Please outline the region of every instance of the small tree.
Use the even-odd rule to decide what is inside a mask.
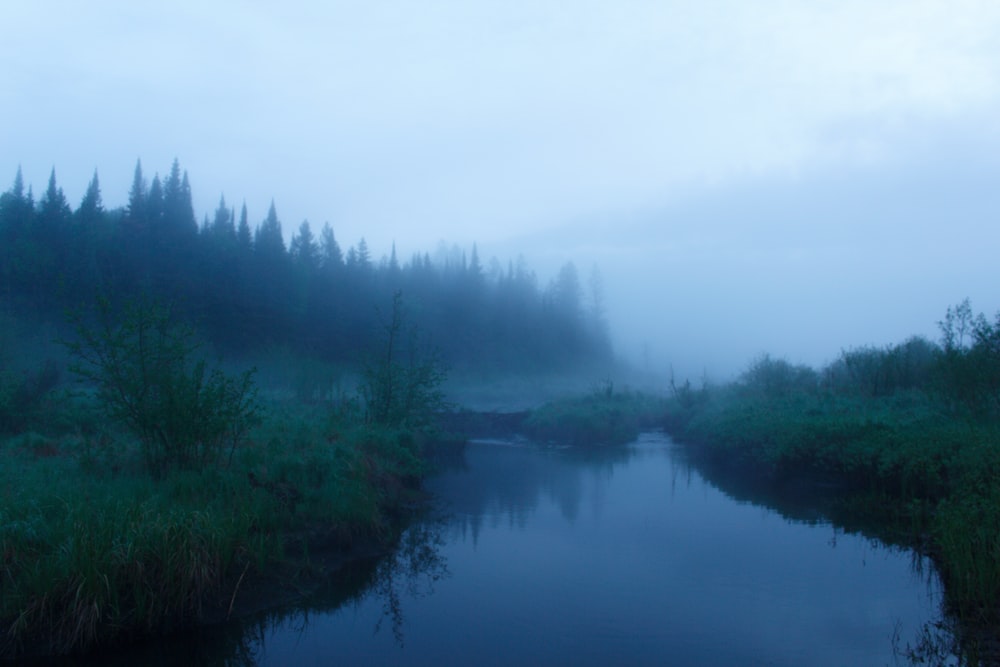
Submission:
[[[234,448],[256,418],[258,408],[252,370],[235,377],[228,377],[219,370],[208,371],[205,362],[192,357],[198,348],[192,329],[172,322],[168,309],[144,300],[128,303],[119,319],[114,317],[110,303],[105,299],[99,299],[94,326],[86,326],[78,317],[78,340],[66,344],[77,360],[70,368],[78,376],[93,383],[102,406],[109,416],[125,425],[139,440],[147,469],[157,476],[170,466],[191,467],[218,462],[228,444],[230,463]]]
[[[415,328],[404,329],[402,294],[398,291],[394,294],[390,321],[384,325],[384,347],[364,365],[360,389],[366,410],[366,421],[373,424],[419,429],[429,427],[435,413],[446,407],[441,387],[446,375],[439,362],[432,356],[420,355]]]
[[[959,304],[948,309],[944,320],[938,323],[942,333],[942,352],[940,356],[940,377],[939,384],[946,399],[950,401],[953,407],[979,418],[994,418],[1000,411],[1000,313],[992,325],[982,313],[974,316],[969,300],[965,300]]]
[[[783,359],[775,359],[765,353],[753,361],[740,377],[740,383],[749,391],[760,394],[768,398],[776,398],[783,397],[797,391],[810,392],[817,390],[819,381],[817,373],[809,367],[804,365],[794,365]]]

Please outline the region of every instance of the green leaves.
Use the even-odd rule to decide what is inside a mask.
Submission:
[[[78,361],[70,368],[80,377],[92,383],[107,414],[127,427],[140,440],[147,468],[155,475],[172,466],[186,468],[218,462],[227,444],[231,452],[254,419],[258,410],[252,370],[231,378],[218,370],[208,371],[204,361],[191,359],[197,348],[191,328],[173,323],[168,310],[150,301],[130,301],[117,317],[107,299],[98,302],[95,325],[87,326],[78,318],[78,340],[67,344]]]
[[[422,355],[417,345],[415,329],[404,330],[402,296],[398,291],[394,296],[390,322],[386,324],[382,350],[364,365],[360,390],[366,409],[366,422],[384,426],[422,429],[429,427],[434,415],[444,408],[444,396],[440,388],[446,378],[443,368],[432,355]],[[407,340],[402,340],[404,334],[409,334]]]

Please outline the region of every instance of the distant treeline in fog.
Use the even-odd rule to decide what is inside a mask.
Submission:
[[[586,291],[573,263],[565,265],[554,280],[543,288],[523,261],[483,265],[474,246],[469,254],[454,248],[399,261],[393,246],[390,255],[374,261],[363,238],[343,251],[328,223],[318,230],[303,221],[287,247],[274,203],[261,221],[250,218],[245,204],[238,210],[222,199],[214,212],[197,222],[188,177],[175,160],[166,178],[147,180],[138,162],[126,206],[117,208],[104,207],[96,171],[75,211],[52,175],[37,202],[18,169],[12,187],[0,196],[0,292],[8,304],[48,317],[89,302],[97,295],[118,299],[141,295],[168,302],[203,330],[221,350],[249,353],[274,345],[285,345],[329,361],[353,361],[377,331],[397,291],[402,292],[411,323],[418,327],[422,340],[435,346],[450,365],[480,369],[555,369],[612,356],[603,316],[599,281],[591,281]]]

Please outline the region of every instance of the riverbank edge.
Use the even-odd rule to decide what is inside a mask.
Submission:
[[[116,626],[110,634],[97,629],[94,641],[70,645],[38,625],[15,632],[16,615],[0,619],[0,664],[18,661],[42,662],[60,657],[92,655],[193,628],[208,627],[302,602],[336,579],[337,574],[349,566],[392,554],[409,522],[427,508],[429,500],[421,488],[424,477],[434,467],[434,459],[454,457],[471,437],[493,437],[517,432],[527,413],[456,411],[438,414],[436,436],[414,449],[411,437],[392,436],[386,450],[385,439],[367,431],[359,437],[342,433],[336,444],[353,443],[347,468],[378,497],[373,515],[359,516],[357,524],[317,517],[282,529],[280,524],[255,532],[268,555],[264,561],[249,553],[250,544],[237,547],[242,556],[222,573],[220,579],[181,606],[165,614],[153,626],[142,622]],[[248,486],[239,491],[288,514],[287,519],[294,519],[304,486],[286,482],[279,465],[271,461],[270,479],[252,475]],[[5,455],[30,467],[60,465],[77,472],[73,462],[78,454],[61,440],[31,436],[22,443],[7,443]],[[282,428],[283,449],[298,451],[295,439],[313,443],[310,447],[328,448],[330,444],[316,433],[291,434],[289,428]],[[43,483],[30,475],[18,481],[27,488]],[[267,470],[268,460],[260,460],[252,470]],[[39,603],[51,606],[55,596],[50,593]],[[261,507],[245,507],[250,517]],[[415,458],[407,458],[407,451],[419,451]]]
[[[336,579],[341,572],[354,565],[388,556],[396,549],[406,526],[426,509],[431,499],[417,484],[405,486],[392,503],[383,507],[387,529],[344,538],[344,527],[335,523],[315,522],[272,536],[283,544],[282,558],[268,562],[259,570],[248,561],[240,572],[232,572],[212,591],[199,600],[194,611],[178,615],[167,624],[152,631],[132,629],[111,640],[99,642],[68,653],[53,650],[52,644],[42,637],[35,637],[19,646],[8,644],[0,654],[0,664],[47,664],[52,660],[76,655],[91,657],[158,638],[167,637],[195,629],[207,629],[305,602]]]
[[[963,664],[990,667],[1000,665],[1000,629],[992,619],[1000,618],[1000,600],[996,601],[992,609],[984,609],[971,613],[961,608],[963,601],[948,600],[948,580],[956,575],[951,570],[939,537],[933,529],[933,515],[942,501],[919,507],[903,496],[887,492],[874,483],[861,483],[847,472],[836,470],[812,460],[807,467],[794,470],[784,470],[774,462],[755,455],[757,443],[752,446],[735,446],[720,439],[713,440],[710,435],[692,436],[686,432],[685,425],[669,418],[663,431],[698,464],[713,466],[731,473],[738,469],[742,477],[750,476],[757,482],[779,486],[793,480],[799,482],[811,480],[838,487],[835,494],[843,501],[865,499],[867,494],[877,495],[880,502],[877,518],[867,517],[866,526],[877,525],[876,538],[912,550],[921,557],[929,559],[941,577],[946,596],[941,611],[951,615],[955,633],[953,650],[962,652]],[[843,516],[828,515],[827,519],[840,524],[845,524]]]

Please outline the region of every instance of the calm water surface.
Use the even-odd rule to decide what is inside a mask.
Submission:
[[[413,528],[398,555],[363,567],[358,576],[369,588],[333,591],[305,609],[279,611],[186,643],[187,664],[321,665],[334,664],[393,665],[894,665],[894,643],[904,645],[937,616],[941,589],[933,577],[914,568],[912,554],[838,531],[824,520],[790,520],[775,510],[732,499],[698,474],[666,436],[648,435],[627,448],[598,450],[544,449],[526,443],[481,441],[470,444],[462,457],[426,483],[439,500],[439,516]]]

